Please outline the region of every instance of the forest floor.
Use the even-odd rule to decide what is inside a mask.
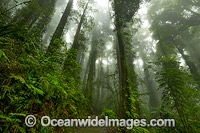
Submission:
[[[114,128],[104,127],[80,127],[76,129],[73,133],[116,133],[115,129]],[[91,118],[94,119],[95,119],[95,115],[91,115]],[[99,116],[98,116],[99,118],[101,117]]]
[[[80,128],[73,132],[76,133],[105,133],[109,132],[109,129],[108,128],[98,127],[89,127],[85,128]]]

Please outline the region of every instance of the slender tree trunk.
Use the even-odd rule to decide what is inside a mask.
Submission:
[[[86,11],[90,0],[88,2],[88,3],[87,3],[85,8],[84,9],[83,13],[81,17],[81,19],[78,26],[75,37],[74,36],[74,41],[72,45],[72,49],[71,47],[72,51],[71,51],[73,55],[72,59],[73,58],[75,61],[77,58],[76,50],[80,51],[79,50],[79,46],[78,39],[81,29],[82,25],[83,24],[86,13]],[[65,71],[65,70],[68,66],[68,60],[66,59],[65,58],[63,70]]]
[[[78,25],[78,27],[76,31],[76,32],[72,46],[72,49],[78,50],[80,46],[78,42],[79,41],[79,37],[81,30],[81,28],[85,18],[87,7],[88,9],[88,5],[90,1],[91,0],[89,0],[85,7],[82,15],[80,21]]]
[[[54,33],[49,45],[48,50],[47,48],[47,53],[54,53],[56,49],[57,50],[60,49],[60,46],[57,44],[53,42],[57,39],[60,39],[63,33],[64,28],[66,24],[72,8],[73,2],[73,0],[69,0],[69,1],[62,16],[60,21]]]
[[[83,52],[83,49],[80,49],[77,54],[77,55],[76,59],[79,64],[80,64]]]
[[[146,59],[145,55],[142,55],[142,57],[144,64],[143,66],[144,70],[144,78],[147,89],[147,90],[150,94],[149,95],[149,107],[151,111],[153,109],[159,107],[158,97],[156,92],[155,91],[155,87],[154,82],[151,77],[146,61]]]
[[[98,97],[97,101],[98,109],[98,113],[100,113],[104,110],[102,110],[103,106],[102,108],[102,104],[104,100],[104,98],[106,96],[103,95],[104,91],[105,91],[103,85],[104,85],[103,81],[104,83],[104,76],[105,78],[104,70],[102,64],[103,66],[102,59],[99,63],[98,71],[97,84],[98,87],[97,90],[98,88],[97,99]]]
[[[101,81],[102,80],[101,77],[102,73],[101,72],[101,66],[99,67],[98,65],[97,74],[97,79],[96,83],[97,81],[96,88],[96,92],[97,90],[96,97],[96,104],[95,102],[96,106],[96,113],[99,114],[101,113],[100,103],[101,99],[100,100],[101,96],[101,91],[102,87],[100,86],[102,86]]]
[[[91,61],[91,60],[90,56],[87,62],[87,66],[85,71],[83,80],[83,84],[82,88],[84,88],[84,95],[86,96],[87,95],[86,92],[87,92],[86,89],[86,84],[85,84],[87,81],[87,79],[89,71],[89,65]]]
[[[94,92],[94,81],[95,73],[95,69],[97,54],[96,44],[95,44],[93,40],[93,43],[90,55],[91,60],[89,61],[91,61],[89,65],[89,70],[87,82],[86,88],[87,92],[87,97],[90,102],[92,108],[93,108],[94,96],[93,98]]]

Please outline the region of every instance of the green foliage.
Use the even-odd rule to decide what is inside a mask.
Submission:
[[[141,127],[134,127],[131,131],[131,133],[148,133],[150,132],[146,129]]]
[[[9,62],[9,59],[8,58],[2,50],[0,50],[0,58],[3,57]]]
[[[110,119],[118,118],[117,117],[116,113],[112,110],[104,109],[104,110],[101,115],[104,119],[106,115],[107,117],[108,115],[109,120]]]
[[[134,118],[132,119],[138,118],[141,112],[139,112],[139,111],[141,107],[141,105],[140,105],[142,102],[140,98],[140,94],[137,89],[138,87],[138,83],[137,79],[138,81],[137,76],[135,70],[130,68],[130,65],[128,68],[129,77],[128,79],[130,94],[129,100],[130,104],[130,111],[126,111],[126,113],[129,119],[130,118]]]
[[[2,126],[1,126],[0,130],[3,131],[11,131],[15,129],[17,129],[17,131],[21,132],[25,132],[25,129],[20,126],[22,125],[24,121],[22,121],[22,118],[25,118],[26,115],[21,113],[11,113],[7,116],[3,115],[0,113],[0,117],[1,121],[0,122]]]
[[[164,118],[176,118],[176,128],[173,130],[177,130],[181,132],[186,131],[198,132],[199,130],[198,126],[197,126],[199,122],[197,118],[198,118],[200,110],[199,105],[198,107],[199,101],[199,92],[191,77],[184,68],[179,65],[179,63],[176,58],[171,58],[167,57],[169,58],[162,58],[159,63],[162,67],[162,69],[158,72],[157,73],[157,80],[159,84],[159,89],[163,88],[163,93],[162,100],[163,100],[160,112],[161,116],[159,117]],[[164,129],[165,131],[169,129]]]
[[[118,0],[114,0],[113,6],[115,7],[114,10],[115,8],[116,16],[118,16],[120,19],[122,23],[123,21],[126,22],[131,21],[132,18],[137,10],[138,10],[140,2],[142,1],[138,0],[125,0],[127,1],[120,0],[116,1]]]
[[[24,123],[25,115],[32,114],[39,118],[44,115],[47,115],[53,118],[75,118],[85,116],[86,112],[86,101],[83,95],[78,88],[79,84],[79,80],[75,78],[80,72],[81,68],[76,61],[72,58],[69,57],[74,55],[70,51],[66,59],[74,66],[67,66],[64,73],[62,70],[62,65],[64,54],[60,53],[56,55],[46,56],[40,48],[40,35],[35,31],[27,30],[26,28],[22,28],[18,33],[12,33],[5,35],[7,36],[0,37],[0,95],[0,122],[1,126],[0,130],[6,132],[26,132],[24,131],[37,132],[39,131],[44,132],[51,132],[56,130],[53,128],[46,128],[42,127],[38,124],[33,128],[27,128]],[[69,132],[70,128],[64,130]]]
[[[199,132],[200,130],[199,126],[200,118],[199,120],[200,115],[199,100],[199,86],[197,86],[199,79],[199,68],[199,56],[198,52],[199,46],[199,42],[196,36],[199,36],[199,22],[198,24],[199,16],[199,2],[195,1],[177,0],[154,0],[148,13],[150,18],[152,21],[151,29],[153,30],[153,37],[159,41],[157,45],[157,57],[158,59],[156,64],[158,67],[157,74],[157,81],[159,84],[159,89],[162,90],[162,100],[161,107],[156,112],[152,113],[152,117],[156,118],[174,118],[176,121],[176,128],[156,128],[151,131],[156,132]],[[177,57],[177,52],[179,52],[185,61],[186,65],[181,66],[179,60],[181,59]],[[191,74],[188,73],[187,66],[191,73]]]

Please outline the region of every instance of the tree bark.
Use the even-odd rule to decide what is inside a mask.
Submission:
[[[121,30],[122,30],[120,26],[119,18],[116,16],[116,27],[118,43],[116,44],[118,44],[117,48],[118,54],[117,54],[119,71],[119,77],[121,86],[121,90],[120,95],[121,93],[120,104],[120,113],[121,117],[126,118],[127,118],[126,113],[124,112],[129,111],[130,111],[130,104],[129,100],[130,96],[130,92],[129,88],[127,72],[127,67],[125,55],[125,50],[123,40],[122,34]],[[117,8],[116,5],[115,8]]]
[[[87,92],[86,93],[87,95],[86,96],[88,99],[91,105],[91,106],[93,110],[93,105],[94,99],[93,94],[94,96],[94,83],[95,71],[96,61],[97,55],[97,51],[95,41],[93,41],[92,47],[90,55],[90,57],[89,57],[91,62],[89,64],[89,70],[87,82],[86,89]],[[93,111],[92,109],[91,112]]]
[[[78,25],[78,28],[77,28],[76,32],[72,46],[72,49],[78,50],[80,46],[78,42],[79,41],[79,37],[81,30],[81,28],[85,18],[87,7],[88,9],[88,5],[90,1],[89,0],[85,7],[82,15],[80,21]]]
[[[49,46],[47,50],[47,53],[54,53],[56,49],[57,50],[61,48],[60,47],[59,44],[54,43],[54,42],[56,39],[60,39],[63,33],[64,28],[66,24],[72,8],[73,2],[73,0],[69,0],[69,1],[62,16],[60,21],[56,29],[50,42]]]
[[[151,110],[155,108],[159,107],[158,97],[156,92],[155,89],[154,81],[152,80],[148,67],[146,62],[147,60],[145,56],[146,55],[142,55],[142,57],[144,64],[143,66],[144,70],[144,78],[147,89],[147,90],[150,94],[149,95],[149,109]]]
[[[88,99],[90,101],[91,107],[95,110],[90,110],[93,111],[98,110],[97,107],[93,108],[93,104],[95,100],[94,98],[95,94],[95,87],[94,83],[95,75],[96,65],[97,53],[98,55],[97,45],[100,43],[98,42],[99,36],[99,32],[97,27],[96,26],[93,30],[92,35],[92,41],[91,46],[92,44],[89,57],[87,67],[89,69],[88,73],[87,82],[85,89],[85,95]],[[99,95],[98,96],[99,98]]]

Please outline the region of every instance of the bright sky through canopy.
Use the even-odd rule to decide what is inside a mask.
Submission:
[[[97,4],[97,6],[103,6],[104,7],[108,5],[108,0],[95,0]]]

